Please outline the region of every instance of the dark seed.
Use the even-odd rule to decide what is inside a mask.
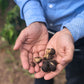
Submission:
[[[56,69],[56,66],[51,67],[50,65],[50,70],[53,71],[57,70]]]
[[[49,59],[53,59],[55,57],[53,55],[49,55],[48,58]]]
[[[44,60],[43,63],[44,64],[48,65],[49,64],[49,60]]]
[[[55,60],[53,62],[53,60],[49,62],[49,67],[51,71],[55,71],[56,70],[56,66],[57,64]]]
[[[45,54],[44,56],[44,60],[49,60],[54,58],[54,56],[53,55]]]
[[[33,67],[35,67],[36,64],[33,62],[32,62],[29,64]]]
[[[48,66],[45,64],[43,64],[42,69],[44,72],[48,72]]]
[[[43,59],[46,60],[48,59],[48,54],[45,54]]]
[[[45,56],[43,59],[43,60],[47,60]]]
[[[47,61],[43,61],[42,70],[45,72],[49,72],[50,70],[49,65],[49,61],[45,60]]]

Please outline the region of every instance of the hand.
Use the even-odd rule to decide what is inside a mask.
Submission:
[[[46,46],[48,41],[48,33],[46,28],[44,24],[42,23],[36,22],[34,23],[33,23],[29,26],[22,30],[22,31],[18,37],[15,44],[14,49],[15,50],[21,49],[20,50],[20,56],[23,68],[29,70],[30,73],[38,72],[39,70],[39,66],[37,65],[36,64],[35,68],[31,66],[30,67],[30,62],[34,61],[33,60],[33,57],[43,56],[45,51]]]
[[[35,74],[35,77],[38,78],[44,77],[45,80],[48,80],[54,77],[60,73],[66,66],[67,64],[71,62],[73,58],[74,46],[73,39],[71,34],[68,29],[64,28],[66,29],[62,29],[64,30],[58,32],[52,37],[48,43],[47,48],[54,48],[56,52],[56,55],[54,59],[58,62],[57,66],[56,69],[57,67],[56,71],[48,73],[46,73],[42,71],[39,72]]]

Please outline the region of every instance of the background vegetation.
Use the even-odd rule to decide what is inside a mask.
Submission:
[[[3,38],[9,42],[9,44],[14,44],[16,39],[20,32],[25,26],[25,25],[24,21],[20,19],[19,8],[16,4],[14,7],[14,8],[9,11],[7,11],[7,16],[6,14],[5,22],[2,32],[0,33]],[[0,7],[2,16],[4,16],[5,11],[9,5],[9,0],[0,0]]]

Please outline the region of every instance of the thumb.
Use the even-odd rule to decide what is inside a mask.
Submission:
[[[24,31],[25,30],[23,30],[18,37],[16,41],[13,49],[16,50],[17,50],[21,47],[23,42],[25,41],[26,35]]]
[[[61,62],[62,65],[65,65],[69,63],[73,60],[73,57],[74,49],[69,49],[71,50],[67,50],[66,53],[66,54],[63,58]]]

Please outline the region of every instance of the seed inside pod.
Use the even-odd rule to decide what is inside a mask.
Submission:
[[[40,63],[42,60],[42,58],[40,57],[35,57],[34,60],[36,63]]]
[[[49,61],[45,60],[47,61],[43,61],[42,70],[45,72],[50,72],[49,63]]]
[[[59,64],[55,61],[57,60],[52,60],[50,61],[56,65]]]
[[[46,52],[47,54],[54,55],[55,54],[55,50],[52,48],[47,48]]]
[[[51,62],[50,61],[49,66],[51,71],[55,71],[56,70],[56,66]]]
[[[43,58],[45,61],[48,57],[48,54],[45,54]]]
[[[33,67],[35,67],[36,64],[33,62],[32,62],[29,64]]]
[[[57,64],[55,60],[53,62],[53,60],[49,62],[49,67],[51,71],[55,71],[56,70],[56,66]]]
[[[48,59],[53,59],[55,57],[52,55],[48,55]]]

